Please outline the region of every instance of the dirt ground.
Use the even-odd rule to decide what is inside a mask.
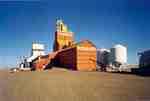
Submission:
[[[135,75],[127,74],[116,74],[112,73],[96,72],[85,72],[73,71],[61,69],[56,69],[55,67],[55,69],[43,71],[36,71],[24,72],[10,73],[7,71],[1,71],[0,74],[0,101],[150,101],[150,77],[143,77]]]

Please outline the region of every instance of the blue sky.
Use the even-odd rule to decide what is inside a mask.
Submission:
[[[137,52],[150,48],[150,33],[149,35],[150,30],[149,25],[150,27],[150,8],[149,4],[150,4],[149,0],[90,0],[92,1],[84,0],[81,1],[79,0],[70,1],[72,0],[45,1],[35,0],[22,1],[22,0],[15,1],[9,0],[11,1],[0,1],[0,36],[0,67],[7,66],[15,66],[18,60],[19,60],[19,56],[30,56],[31,47],[32,41],[37,41],[45,44],[47,53],[52,51],[52,47],[54,39],[55,25],[56,18],[61,18],[75,34],[75,40],[78,41],[85,39],[89,39],[99,48],[110,48],[114,45],[119,43],[127,46],[128,50],[128,63],[137,63],[138,59]]]

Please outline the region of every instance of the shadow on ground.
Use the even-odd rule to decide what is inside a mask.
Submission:
[[[131,72],[122,72],[124,71],[120,72],[113,72],[111,73],[121,74],[125,74],[129,75],[127,74],[140,76],[146,77],[150,77],[150,68],[144,67],[146,68],[142,67],[144,68],[133,68],[132,67]]]

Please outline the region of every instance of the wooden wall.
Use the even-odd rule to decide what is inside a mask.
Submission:
[[[67,48],[69,49],[65,49],[58,53],[59,57],[60,65],[66,68],[76,70],[76,48]]]
[[[77,47],[77,66],[78,70],[83,71],[95,71],[96,69],[96,48],[90,47],[92,48],[86,47],[82,47],[82,49],[79,47]]]

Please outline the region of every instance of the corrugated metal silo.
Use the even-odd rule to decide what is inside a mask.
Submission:
[[[112,48],[111,49],[110,62],[112,64],[119,64],[119,66],[123,64],[126,64],[127,62],[127,48],[124,46],[119,44],[117,45],[116,45]]]
[[[99,48],[101,49],[97,49],[97,64],[99,65],[103,64],[106,65],[110,62],[109,61],[110,50],[103,48]]]

